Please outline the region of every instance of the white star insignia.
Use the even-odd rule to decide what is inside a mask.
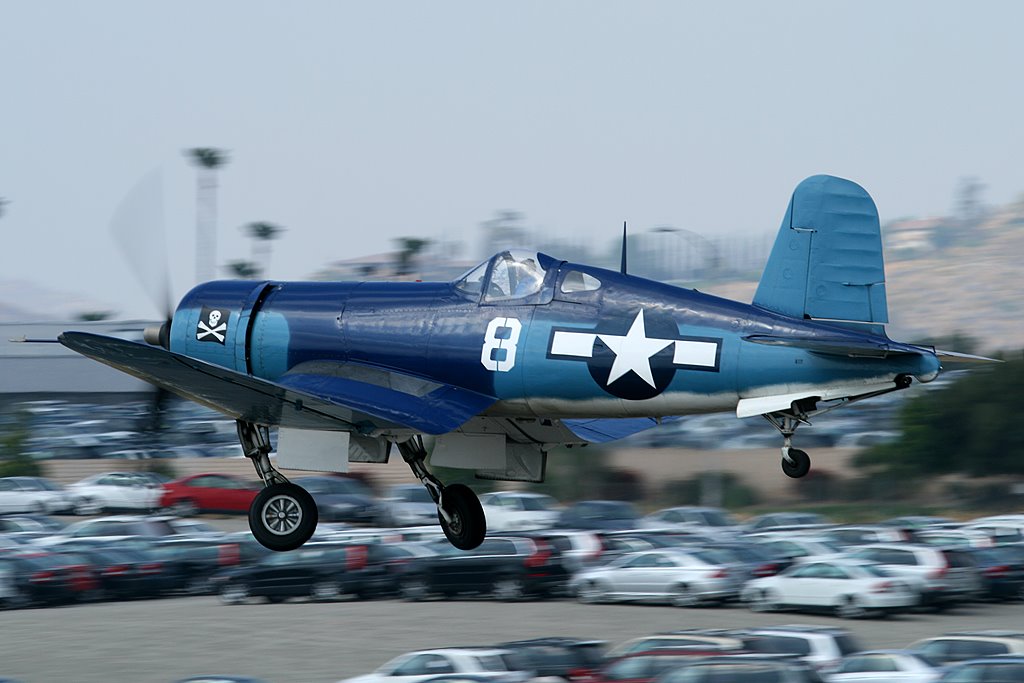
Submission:
[[[650,358],[670,346],[674,345],[672,364],[694,368],[717,368],[718,343],[711,341],[660,339],[646,336],[644,309],[640,309],[633,321],[628,332],[624,335],[556,330],[552,336],[550,352],[553,356],[580,358],[592,358],[594,344],[598,338],[616,355],[606,383],[606,387],[631,372],[653,388],[657,388],[653,376]]]

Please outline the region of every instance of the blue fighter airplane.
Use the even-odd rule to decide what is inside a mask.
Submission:
[[[502,251],[453,282],[339,282],[213,281],[192,288],[163,327],[145,331],[146,344],[74,331],[62,333],[59,341],[71,349],[235,418],[241,445],[266,485],[248,511],[252,534],[268,548],[285,551],[301,546],[314,532],[318,508],[305,490],[287,480],[271,462],[270,426],[279,428],[277,463],[284,468],[345,472],[349,461],[384,463],[396,449],[431,494],[445,535],[457,548],[472,549],[483,541],[486,521],[475,493],[463,484],[444,485],[425,467],[429,448],[431,465],[474,470],[478,478],[538,482],[544,479],[547,454],[552,448],[607,441],[649,428],[665,417],[732,410],[741,418],[762,415],[782,434],[782,469],[789,477],[803,477],[811,467],[808,455],[790,444],[798,426],[832,408],[936,379],[943,359],[965,360],[971,357],[889,340],[882,326],[888,321],[879,217],[871,196],[854,182],[824,175],[804,179],[794,192],[751,305],[628,275],[620,272],[567,262],[538,252]]]

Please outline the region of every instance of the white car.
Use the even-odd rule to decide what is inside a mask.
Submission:
[[[580,571],[572,579],[569,587],[571,592],[576,594],[580,602],[591,603],[618,601],[660,601],[683,607],[711,601],[720,601],[736,598],[739,588],[740,573],[728,567],[728,560],[715,551],[699,549],[685,550],[671,548],[636,552],[623,555],[606,565]]]
[[[371,673],[343,680],[338,683],[416,683],[440,674],[475,674],[493,672],[505,673],[517,671],[508,650],[489,648],[444,648],[410,652],[396,657]],[[521,672],[521,677],[509,675],[511,680],[525,681],[532,673]]]
[[[836,669],[825,677],[826,683],[931,683],[939,678],[940,672],[923,658],[911,652],[895,650],[879,650],[859,652],[845,657]]]
[[[908,610],[919,603],[919,594],[907,583],[893,577],[878,567],[869,563],[837,559],[826,561],[812,561],[793,565],[777,575],[749,581],[742,590],[741,599],[756,611],[771,611],[779,609],[830,610],[842,618],[861,618],[873,612],[891,612]]]
[[[110,510],[135,511],[148,511],[158,508],[163,489],[154,480],[141,473],[129,472],[111,472],[92,476],[68,486],[67,492],[73,503],[76,514],[85,515],[97,514]]]
[[[511,491],[505,491],[484,494],[479,497],[485,516],[488,531],[503,532],[550,528],[555,523],[559,513],[558,502],[550,496],[538,493]]]
[[[49,480],[38,477],[17,476],[13,477],[0,478],[0,514],[9,513],[38,513],[51,514],[70,510],[72,506],[69,498],[63,489]]]

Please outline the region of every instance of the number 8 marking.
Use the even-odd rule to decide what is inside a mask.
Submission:
[[[515,366],[517,346],[521,332],[521,324],[519,319],[499,317],[491,320],[486,330],[481,356],[481,362],[486,369],[493,371],[508,372]],[[496,351],[505,353],[495,353]]]

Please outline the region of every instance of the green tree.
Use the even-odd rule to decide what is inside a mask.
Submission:
[[[963,473],[973,476],[1024,474],[1024,422],[1019,417],[1019,406],[1024,397],[1024,358],[1016,358],[998,366],[976,370],[947,387],[923,393],[907,402],[901,413],[902,438],[898,441],[872,448],[858,456],[857,465],[878,467],[899,475]]]
[[[243,260],[235,260],[229,262],[226,266],[227,271],[235,277],[242,279],[253,279],[259,276],[261,271],[258,265],[254,262]]]
[[[0,434],[0,477],[17,476],[44,476],[44,471],[39,462],[35,460],[25,452],[25,447],[29,434],[29,425],[30,419],[28,413],[18,413],[12,423],[4,427]]]

